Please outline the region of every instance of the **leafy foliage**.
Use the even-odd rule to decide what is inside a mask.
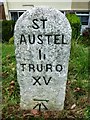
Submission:
[[[81,38],[80,36],[79,42],[80,42],[87,46],[90,46],[90,28],[86,28],[83,32]]]
[[[69,21],[71,25],[72,31],[72,38],[76,39],[80,34],[81,24],[79,17],[74,14],[71,14],[67,13],[66,16]]]
[[[14,42],[14,36],[9,39],[9,44],[13,44]]]
[[[3,42],[8,42],[9,40],[13,35],[13,34],[14,29],[15,21],[9,20],[5,20],[3,21],[2,22],[2,38]]]

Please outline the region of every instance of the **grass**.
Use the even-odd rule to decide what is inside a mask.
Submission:
[[[87,97],[88,95],[88,47],[83,44],[80,44],[78,43],[74,40],[72,40],[71,56],[70,57],[69,68],[67,86],[66,93],[65,106],[64,110],[60,112],[56,113],[55,111],[53,112],[48,111],[44,112],[42,112],[37,116],[32,116],[30,111],[21,110],[19,106],[20,100],[20,91],[19,86],[17,82],[16,73],[16,65],[15,56],[14,49],[15,51],[14,45],[4,44],[2,44],[2,79],[3,77],[2,85],[3,89],[2,90],[3,101],[2,110],[2,114],[3,120],[8,120],[6,119],[15,120],[44,120],[47,118],[57,118],[61,119],[63,118],[68,119],[72,119],[77,120],[80,118],[84,119],[85,120],[89,120],[90,116],[90,107],[88,107]]]

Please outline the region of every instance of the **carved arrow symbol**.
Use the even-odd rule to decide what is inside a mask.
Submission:
[[[46,109],[44,110],[48,110],[48,109],[45,104],[41,102],[42,103],[38,103],[33,109],[34,109],[39,106],[39,111],[41,111],[41,105]]]
[[[46,109],[44,110],[48,110],[48,109],[44,103],[42,102],[40,103],[39,103],[36,105],[35,106],[33,109],[36,109],[34,108],[39,107],[39,111],[41,111],[41,105]],[[32,99],[35,101],[42,101],[49,102],[49,100],[44,100]]]

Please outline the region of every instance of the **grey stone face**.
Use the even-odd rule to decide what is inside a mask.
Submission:
[[[38,106],[39,108],[41,103],[41,109],[56,110],[62,110],[64,106],[65,94],[66,85],[68,69],[68,63],[70,54],[71,38],[71,28],[69,23],[66,17],[59,11],[55,9],[48,8],[44,8],[40,7],[42,8],[33,8],[28,11],[25,12],[18,20],[15,26],[15,31],[14,35],[15,39],[15,44],[16,48],[15,50],[17,65],[17,78],[20,88],[20,94],[21,96],[20,105],[22,109],[34,109],[32,108],[38,109]]]

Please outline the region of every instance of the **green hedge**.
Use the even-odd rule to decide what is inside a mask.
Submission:
[[[14,36],[9,39],[9,44],[14,44]]]
[[[75,39],[80,35],[81,23],[79,17],[75,14],[73,14],[67,13],[66,16],[70,23],[72,28],[72,38],[76,38]]]
[[[9,20],[6,20],[2,21],[2,41],[4,42],[8,42],[11,37],[13,36],[14,30],[15,21]]]
[[[0,43],[2,40],[2,21],[0,19]]]

